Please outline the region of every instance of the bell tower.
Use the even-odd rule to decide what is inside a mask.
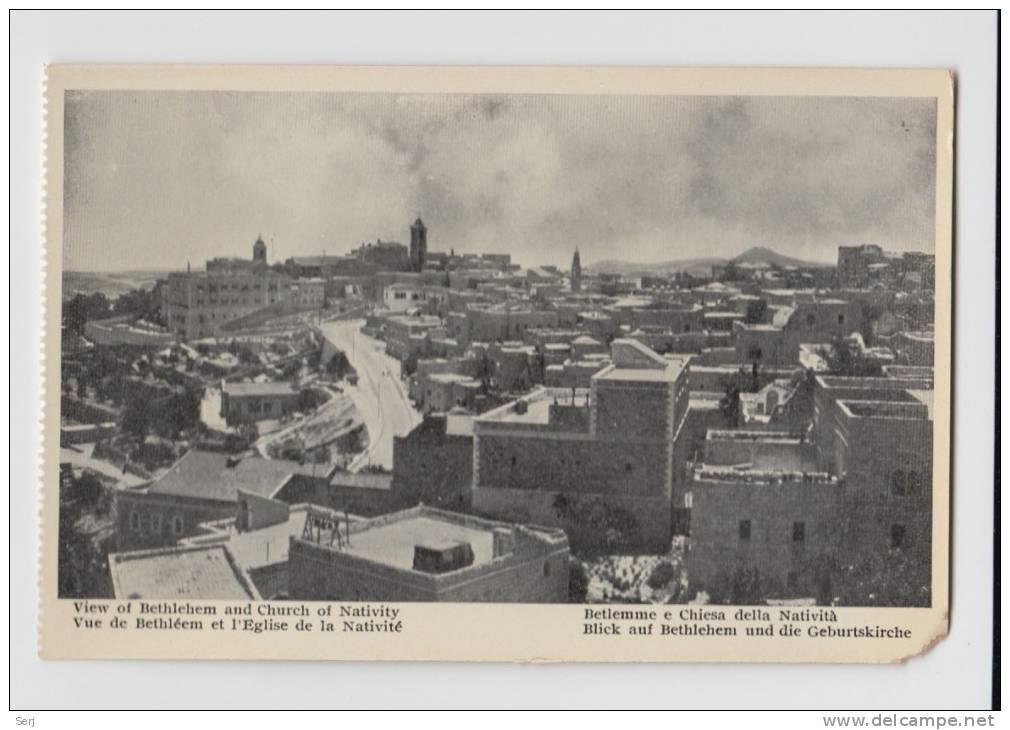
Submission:
[[[570,277],[571,291],[576,292],[581,291],[582,285],[582,273],[579,249],[576,247],[572,260]]]
[[[427,230],[419,215],[411,226],[410,261],[412,270],[418,272],[422,271],[425,263],[427,250],[426,234]]]
[[[259,234],[253,246],[253,263],[266,265],[267,261],[267,247]]]

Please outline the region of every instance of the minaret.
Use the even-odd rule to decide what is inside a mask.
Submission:
[[[581,291],[582,281],[582,274],[579,249],[576,247],[572,261],[570,278],[571,286],[571,291],[576,292]]]
[[[410,258],[411,266],[413,270],[418,272],[422,271],[425,263],[427,249],[426,236],[427,229],[419,216],[411,227]]]
[[[267,262],[267,247],[259,234],[253,248],[253,262],[259,264],[265,265]]]

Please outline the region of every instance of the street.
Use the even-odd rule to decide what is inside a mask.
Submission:
[[[320,326],[321,334],[337,349],[343,351],[358,374],[358,384],[354,386],[346,385],[345,390],[353,401],[368,429],[369,446],[348,468],[355,472],[368,465],[380,466],[388,470],[392,470],[394,437],[405,435],[420,422],[421,416],[413,407],[399,378],[400,363],[385,353],[383,343],[359,332],[364,320],[323,322]]]

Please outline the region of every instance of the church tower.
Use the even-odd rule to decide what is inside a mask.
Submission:
[[[571,291],[576,292],[581,291],[582,285],[582,274],[579,249],[576,247],[572,261],[570,279],[571,287]]]
[[[262,239],[261,235],[259,235],[253,247],[253,262],[256,264],[261,264],[266,265],[267,261],[267,249],[266,245]]]
[[[411,267],[413,271],[419,272],[423,270],[426,258],[427,248],[426,235],[427,229],[419,216],[411,226],[411,239],[409,252]]]

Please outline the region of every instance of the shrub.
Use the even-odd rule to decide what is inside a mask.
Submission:
[[[569,558],[569,578],[568,599],[570,603],[585,603],[588,592],[589,579],[585,568],[581,561]]]
[[[662,561],[657,564],[651,572],[647,580],[647,585],[654,590],[661,588],[669,584],[676,575],[676,570],[672,563],[666,561]]]

